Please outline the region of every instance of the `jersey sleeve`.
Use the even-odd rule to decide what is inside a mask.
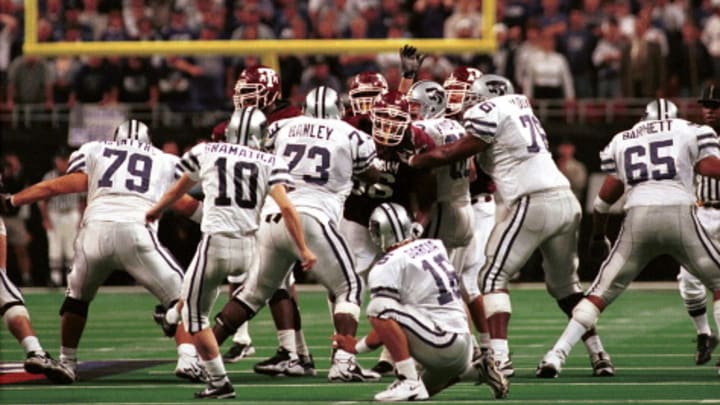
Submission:
[[[289,187],[293,187],[294,182],[289,172],[289,169],[286,162],[279,156],[274,156],[274,162],[271,168],[270,175],[268,179],[268,183],[271,187],[277,184],[283,184]]]
[[[182,169],[182,173],[188,175],[190,179],[196,182],[200,181],[200,172],[201,168],[200,161],[200,157],[204,149],[204,144],[198,144],[190,150],[184,154],[179,163],[179,167]]]
[[[697,128],[695,132],[696,133],[697,147],[697,157],[696,162],[710,156],[714,156],[716,157],[720,156],[720,143],[716,132],[709,126],[704,125]]]
[[[477,105],[466,112],[463,119],[463,125],[467,133],[482,140],[487,143],[494,143],[499,124],[499,116],[498,109],[490,100]]]
[[[614,138],[599,154],[601,165],[601,171],[607,174],[617,175],[617,164],[615,159],[614,150],[615,143]]]
[[[435,141],[432,137],[428,132],[422,128],[416,125],[410,125],[410,131],[412,143],[415,153],[420,153],[434,149],[436,145]]]
[[[349,135],[350,138],[353,163],[353,173],[357,174],[366,171],[371,165],[376,156],[376,150],[374,142],[370,135],[362,131],[354,130]]]
[[[93,151],[97,148],[98,142],[91,142],[84,145],[79,149],[71,154],[69,158],[66,174],[78,172],[88,173],[88,161],[91,156],[94,156]]]
[[[368,280],[368,285],[370,292],[371,299],[382,297],[400,301],[402,284],[401,273],[403,265],[403,257],[396,255],[387,255],[376,263],[369,273]]]
[[[273,153],[275,149],[275,142],[277,134],[282,127],[286,124],[289,119],[281,119],[273,122],[268,126],[267,133],[263,140],[262,145],[262,150],[266,152]]]

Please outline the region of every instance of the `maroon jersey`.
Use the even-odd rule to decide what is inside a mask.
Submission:
[[[368,114],[354,114],[351,112],[343,117],[343,120],[354,127],[370,135],[372,131],[372,122]]]
[[[385,202],[394,202],[402,205],[411,213],[410,195],[416,194],[419,202],[423,204],[422,209],[430,207],[435,198],[435,191],[434,176],[429,170],[412,168],[399,160],[396,153],[397,148],[412,149],[416,151],[431,149],[435,147],[434,141],[421,129],[411,126],[407,131],[400,145],[393,147],[388,147],[376,144],[378,155],[374,163],[381,172],[380,181],[371,185],[358,183],[346,200],[344,208],[344,218],[367,227],[371,213],[376,207]]]

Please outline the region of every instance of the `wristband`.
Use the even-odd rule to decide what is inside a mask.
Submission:
[[[194,212],[193,212],[189,218],[191,220],[196,223],[200,224],[202,220],[203,214],[203,203],[199,202],[198,206]]]
[[[403,72],[403,78],[408,79],[414,79],[416,75],[416,72],[414,71],[405,71],[407,72]]]
[[[355,346],[355,350],[357,354],[367,353],[368,352],[372,351],[372,350],[366,343],[366,338],[364,337],[358,341],[357,342]]]
[[[11,195],[9,199],[8,200],[10,204],[12,207],[16,207],[15,203],[14,202],[14,195]]]
[[[611,206],[612,205],[602,200],[598,195],[594,201],[593,206],[594,210],[598,212],[598,213],[605,214],[609,212]]]

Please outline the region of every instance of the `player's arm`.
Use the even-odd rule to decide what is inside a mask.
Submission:
[[[592,256],[604,256],[608,254],[610,249],[610,242],[606,236],[607,232],[607,225],[610,207],[621,198],[624,192],[624,183],[619,179],[612,175],[607,175],[594,202],[593,219],[592,233],[591,235],[589,249]]]
[[[146,214],[146,219],[149,223],[160,218],[162,212],[171,206],[188,192],[197,182],[193,180],[185,172],[161,198],[157,203],[150,208]]]
[[[316,263],[317,259],[314,253],[310,250],[306,244],[304,237],[301,220],[294,206],[291,202],[288,197],[286,188],[284,184],[275,184],[270,190],[270,195],[279,207],[287,229],[294,242],[300,254],[302,263],[301,263],[303,270],[309,270]]]
[[[408,45],[404,45],[399,51],[402,73],[402,77],[398,86],[398,91],[405,95],[412,85],[416,75],[419,70],[426,55],[424,54],[418,53],[415,47]]]
[[[341,349],[350,353],[365,353],[374,350],[383,345],[380,335],[372,328],[369,333],[364,337],[358,340],[355,336],[337,334],[337,333],[332,336],[333,343],[333,347]]]
[[[465,135],[457,141],[439,146],[429,151],[411,156],[408,161],[409,166],[417,168],[432,168],[441,166],[466,159],[487,149],[489,144],[474,136],[470,135]]]
[[[9,197],[9,201],[11,205],[16,207],[36,202],[41,200],[45,200],[56,195],[86,192],[88,188],[88,178],[86,173],[79,172],[75,172],[56,178],[40,182],[25,189]]]
[[[697,162],[695,166],[695,171],[701,175],[716,178],[720,178],[720,159],[714,156],[708,156]]]
[[[187,217],[197,223],[201,223],[203,205],[200,201],[194,198],[188,194],[184,194],[176,201],[172,205],[171,209],[177,213],[183,216]]]
[[[355,174],[356,177],[367,184],[374,184],[380,181],[381,177],[381,172],[377,168],[373,166],[369,166],[366,170]]]

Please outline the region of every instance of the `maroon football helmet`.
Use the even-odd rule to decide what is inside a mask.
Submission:
[[[281,90],[279,78],[277,74],[273,69],[263,66],[247,67],[242,71],[235,85],[233,99],[236,110],[246,107],[256,107],[263,109],[275,102],[280,96]]]
[[[365,114],[369,113],[375,99],[378,95],[387,93],[388,89],[388,85],[386,79],[380,73],[370,72],[363,72],[353,77],[350,85],[349,96],[353,114]]]
[[[466,99],[468,91],[473,82],[484,74],[480,70],[471,67],[459,66],[449,75],[443,84],[447,94],[447,104],[446,115],[454,115],[463,111],[469,100]]]
[[[390,146],[396,146],[402,142],[405,132],[410,123],[411,119],[409,111],[409,105],[402,93],[395,91],[389,91],[389,92],[377,98],[373,104],[371,110],[371,119],[373,124],[372,133],[374,140],[381,145]]]

